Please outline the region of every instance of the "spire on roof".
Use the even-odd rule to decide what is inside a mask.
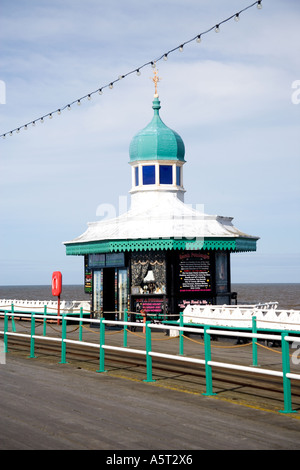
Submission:
[[[155,85],[155,92],[154,97],[157,98],[159,97],[158,92],[157,85],[160,80],[161,82],[161,78],[158,75],[158,71],[155,66],[154,72],[154,76],[155,77],[151,78]]]

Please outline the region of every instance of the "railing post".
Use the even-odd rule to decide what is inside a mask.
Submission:
[[[46,319],[47,311],[47,305],[44,305],[44,311],[43,326],[43,336],[46,336],[46,329],[47,317]]]
[[[184,355],[184,342],[183,331],[181,330],[179,330],[179,355]],[[183,312],[180,312],[180,327],[183,327]]]
[[[80,321],[79,324],[79,341],[82,341],[82,321]],[[80,310],[80,317],[82,320],[83,316],[83,307],[81,307]]]
[[[12,302],[11,307],[11,312],[12,316],[11,314],[12,326],[12,331],[15,332],[16,332],[16,330],[14,318],[14,305]]]
[[[127,333],[128,325],[125,324],[124,326],[123,337],[123,347],[127,347]],[[124,321],[127,322],[128,320],[128,310],[126,309],[124,309]]]
[[[34,358],[36,357],[34,352],[35,346],[35,337],[34,339],[35,331],[35,316],[33,312],[31,312],[31,332],[30,349],[30,358]]]
[[[204,338],[205,360],[206,382],[206,393],[202,394],[206,396],[210,396],[217,395],[213,392],[212,379],[212,369],[208,362],[211,361],[211,339],[210,334],[206,331],[211,327],[207,326],[204,326]]]
[[[258,365],[257,346],[257,338],[252,337],[252,356],[253,366],[257,366]],[[252,319],[252,334],[257,333],[257,321],[256,316],[253,316]]]
[[[67,335],[67,329],[66,318],[65,314],[62,314],[62,327],[61,346],[61,359],[60,364],[66,364],[66,344],[65,340]]]
[[[155,382],[152,377],[152,356],[150,355],[151,351],[151,329],[149,326],[151,321],[147,321],[146,324],[146,359],[147,375],[147,379],[143,381],[146,382]]]
[[[280,410],[280,412],[285,413],[292,413],[297,412],[292,410],[291,389],[291,383],[290,379],[286,376],[290,371],[289,342],[285,338],[290,332],[282,332],[281,335],[282,360],[283,382],[284,404],[284,410]]]
[[[104,318],[100,318],[100,342],[99,361],[99,370],[96,372],[103,373],[101,372],[106,372],[105,367],[105,350],[103,347],[105,343],[105,325],[103,322]]]
[[[8,311],[5,311],[4,314],[4,353],[8,353],[8,340],[7,336],[8,326]]]

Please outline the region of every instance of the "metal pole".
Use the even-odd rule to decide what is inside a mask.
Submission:
[[[12,325],[12,331],[15,332],[16,332],[16,330],[14,318],[14,305],[12,302],[11,306],[11,310],[12,316],[11,315]]]
[[[31,312],[31,333],[30,350],[30,358],[34,358],[36,357],[34,353],[35,343],[35,337],[34,339],[35,331],[35,317],[33,312]]]
[[[183,332],[181,329],[179,332],[179,355],[184,355],[184,343]],[[180,327],[183,327],[183,312],[180,312]]]
[[[257,346],[257,338],[252,337],[252,354],[253,366],[257,366],[258,365]],[[257,323],[256,318],[254,315],[252,318],[252,333],[257,333]]]
[[[4,353],[8,353],[8,340],[7,336],[8,326],[8,311],[5,311],[4,314]]]
[[[60,363],[62,364],[66,364],[66,344],[65,340],[67,335],[67,331],[66,318],[64,314],[62,317],[62,331],[61,354],[61,359]]]
[[[280,410],[280,412],[285,413],[292,413],[297,412],[292,410],[291,389],[291,380],[286,376],[290,371],[289,345],[288,341],[284,338],[290,333],[286,332],[282,332],[281,335],[282,358],[283,381],[284,403],[284,410]]]
[[[142,316],[143,324],[143,333],[146,333],[146,328],[145,324],[147,319],[147,315],[145,310],[144,312],[143,308],[140,312]]]
[[[124,326],[123,339],[123,347],[127,347],[127,331],[128,325],[125,324]],[[124,321],[127,322],[128,320],[128,310],[126,309],[124,309]]]
[[[147,379],[143,381],[146,382],[155,382],[152,377],[152,357],[149,353],[151,352],[151,329],[149,326],[150,322],[148,320],[145,327],[146,331],[146,357],[147,375]]]
[[[104,318],[100,318],[100,343],[99,362],[99,370],[96,372],[103,373],[101,372],[106,372],[105,367],[105,351],[103,347],[105,343],[105,325],[103,322]]]
[[[212,377],[212,369],[208,362],[211,361],[211,338],[210,334],[208,334],[207,330],[211,327],[207,326],[204,326],[204,338],[205,360],[206,382],[206,393],[203,393],[203,395],[208,396],[217,395],[213,392]]]
[[[79,341],[82,341],[82,321],[80,321],[79,324]],[[81,307],[80,310],[80,318],[83,318],[83,307]]]
[[[47,317],[46,319],[47,311],[47,305],[44,305],[44,316],[45,314],[43,321],[43,336],[46,336],[46,329]]]
[[[58,295],[58,316],[59,318],[60,314],[60,295]],[[58,326],[60,323],[60,319],[58,318],[57,321]]]

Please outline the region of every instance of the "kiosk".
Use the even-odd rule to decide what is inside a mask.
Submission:
[[[182,139],[177,133],[165,125],[160,116],[160,102],[157,92],[157,84],[159,80],[155,70],[155,93],[152,106],[154,114],[151,122],[134,136],[129,148],[132,185],[130,192],[131,198],[131,207],[126,213],[116,218],[90,223],[86,231],[80,236],[65,243],[67,255],[84,256],[85,291],[91,294],[91,313],[94,318],[121,319],[125,308],[131,311],[155,315],[178,314],[187,304],[230,304],[234,295],[231,291],[230,270],[230,254],[240,252],[255,251],[258,238],[242,232],[232,224],[232,218],[207,214],[184,203],[183,168],[185,161],[185,147]]]

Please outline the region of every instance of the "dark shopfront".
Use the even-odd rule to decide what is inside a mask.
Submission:
[[[231,304],[230,267],[230,251],[208,251],[150,250],[148,251],[136,251],[120,253],[94,254],[85,255],[85,292],[91,293],[91,311],[94,318],[104,317],[111,320],[122,319],[126,308],[131,312],[144,312],[149,315],[177,314],[189,304]]]

